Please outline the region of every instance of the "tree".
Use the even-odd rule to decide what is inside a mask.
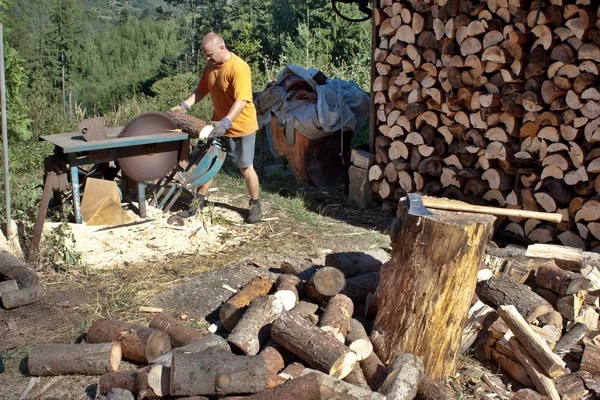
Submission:
[[[189,47],[190,45],[190,50],[191,60],[196,60],[196,27],[196,22],[199,9],[206,3],[206,0],[165,0],[166,3],[175,6],[182,6],[188,12],[191,19],[190,32],[189,36],[190,38]],[[195,61],[190,64],[195,66]]]

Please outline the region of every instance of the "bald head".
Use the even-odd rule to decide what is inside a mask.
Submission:
[[[202,43],[202,50],[208,62],[212,62],[218,65],[224,64],[231,56],[230,52],[226,48],[223,38],[219,34],[211,32],[204,36]]]

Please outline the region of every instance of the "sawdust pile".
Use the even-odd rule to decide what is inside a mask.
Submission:
[[[147,217],[144,221],[130,211],[136,218],[132,224],[120,227],[88,226],[84,224],[68,224],[72,235],[66,235],[65,245],[72,251],[80,253],[82,264],[90,268],[101,268],[135,262],[158,261],[174,254],[189,255],[208,253],[217,249],[221,246],[220,236],[226,228],[218,225],[212,225],[209,220],[199,215],[186,219],[184,226],[172,226],[167,223],[167,219],[174,214],[164,213],[158,209],[147,205]],[[60,223],[46,222],[44,229],[44,240],[48,241],[49,236],[55,235]]]

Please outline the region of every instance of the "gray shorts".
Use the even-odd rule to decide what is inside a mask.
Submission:
[[[228,154],[239,168],[247,168],[253,165],[253,161],[255,150],[255,145],[256,133],[252,133],[252,134],[241,137],[232,138],[227,136]]]

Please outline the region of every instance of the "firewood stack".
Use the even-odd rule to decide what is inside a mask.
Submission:
[[[464,350],[474,342],[473,332],[486,326],[479,334],[482,339],[479,346],[480,354],[499,365],[502,370],[523,386],[536,389],[538,393],[551,399],[585,399],[600,395],[600,336],[598,332],[600,281],[600,257],[596,254],[560,246],[535,244],[526,249],[512,248],[488,250],[483,265],[493,271],[478,283],[477,293],[463,337]]]
[[[373,191],[384,201],[396,201],[408,191],[453,198],[473,203],[563,214],[563,222],[556,225],[531,219],[511,218],[503,223],[506,230],[542,243],[559,243],[584,249],[600,249],[600,204],[597,199],[600,188],[600,107],[599,73],[600,51],[600,4],[594,1],[558,0],[541,1],[501,0],[464,1],[458,0],[378,0],[373,14],[378,38],[373,60],[376,72],[373,84],[377,131],[375,142],[376,163],[368,171]]]

